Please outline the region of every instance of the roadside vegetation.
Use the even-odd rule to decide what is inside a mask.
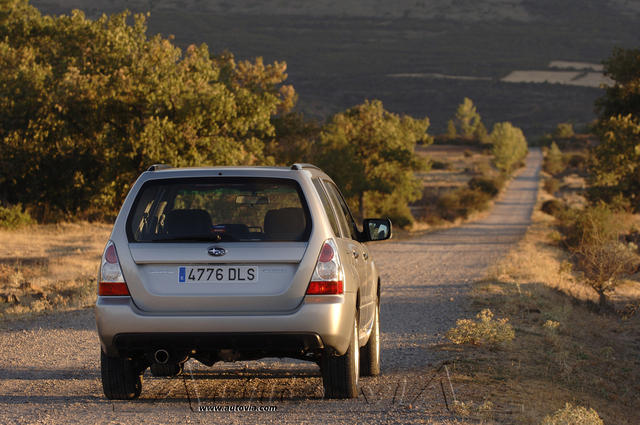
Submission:
[[[640,135],[640,50],[616,49],[605,63],[605,71],[615,82],[597,103],[600,114],[591,134],[576,134],[569,124],[561,122],[553,134],[546,136],[545,161],[537,212],[533,216],[533,224],[518,247],[473,288],[473,302],[478,311],[491,311],[513,326],[516,334],[509,344],[478,343],[483,327],[460,327],[471,319],[462,319],[447,335],[451,343],[441,346],[455,357],[455,381],[468,390],[471,404],[489,400],[495,405],[494,418],[520,423],[633,424],[640,422],[640,370],[638,366],[640,333],[640,220],[637,190]],[[459,338],[462,329],[471,336]],[[483,400],[473,400],[480,393]]]
[[[45,16],[25,0],[10,0],[0,5],[0,204],[5,208],[24,208],[20,212],[44,224],[70,220],[108,221],[114,217],[133,180],[152,163],[164,163],[174,166],[220,165],[289,165],[293,162],[313,162],[322,166],[339,182],[358,216],[385,215],[404,228],[412,225],[415,219],[408,205],[421,199],[421,184],[415,173],[428,170],[428,161],[415,153],[416,146],[428,146],[434,139],[428,134],[429,118],[418,119],[387,112],[380,101],[369,100],[319,122],[294,111],[297,95],[294,88],[286,83],[286,63],[265,64],[262,59],[237,61],[230,52],[213,54],[205,44],[179,49],[169,37],[147,36],[147,15],[125,12],[92,20],[76,9],[69,15]],[[527,151],[512,152],[519,130],[506,123],[497,124],[489,135],[472,101],[465,97],[452,121],[455,136],[470,144],[485,144],[494,158],[493,168],[507,175]],[[493,191],[484,190],[491,175],[477,176],[485,181],[443,202],[458,204],[457,215],[484,208]]]
[[[91,304],[94,269],[106,240],[106,224],[113,219],[136,176],[156,162],[177,166],[225,165],[289,165],[295,162],[310,162],[321,166],[338,182],[357,216],[389,216],[397,228],[416,229],[458,222],[486,209],[526,154],[526,143],[520,130],[507,123],[498,123],[489,135],[474,104],[465,97],[452,120],[452,134],[437,137],[445,157],[432,160],[429,149],[436,138],[429,134],[430,120],[391,113],[377,100],[368,100],[318,122],[294,110],[298,96],[287,80],[285,62],[266,63],[260,58],[239,61],[229,52],[214,54],[205,45],[177,48],[171,37],[147,36],[147,15],[124,12],[92,20],[77,10],[68,15],[46,16],[24,0],[10,0],[0,4],[0,236],[0,314],[9,315]],[[462,164],[452,164],[456,148],[463,147]],[[36,255],[27,247],[31,242],[41,248]],[[82,243],[82,231],[93,244]],[[443,185],[439,177],[456,183]]]

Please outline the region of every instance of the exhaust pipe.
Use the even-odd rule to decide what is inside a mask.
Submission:
[[[170,356],[167,350],[163,349],[158,349],[154,354],[154,359],[156,363],[161,364],[166,364],[168,361]]]

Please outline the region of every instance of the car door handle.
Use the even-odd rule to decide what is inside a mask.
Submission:
[[[354,257],[355,258],[357,259],[359,255],[357,251],[354,248],[352,252],[352,253]]]

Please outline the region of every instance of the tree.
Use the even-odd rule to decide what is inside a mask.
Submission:
[[[554,136],[561,139],[571,138],[575,135],[573,127],[574,126],[570,123],[558,123],[556,129],[554,132]]]
[[[613,85],[610,85],[605,88],[605,95],[596,101],[596,106],[602,119],[614,116],[631,114],[636,117],[640,117],[640,48],[632,49],[615,48],[609,58],[604,61],[604,74],[613,80]]]
[[[567,236],[565,242],[572,253],[585,278],[586,283],[591,286],[598,295],[600,309],[604,311],[610,309],[609,296],[615,289],[621,281],[622,276],[635,272],[639,263],[636,249],[620,242],[620,237],[625,231],[624,220],[621,214],[605,204],[601,203],[579,210],[571,210],[565,214],[563,221],[564,232]]]
[[[447,125],[447,133],[446,131],[447,138],[451,139],[455,139],[457,136],[457,130],[455,124],[453,120],[448,120]]]
[[[626,49],[616,48],[609,59],[605,61],[605,74],[613,79],[613,85],[606,87],[605,95],[596,102],[600,116],[595,131],[601,142],[593,151],[592,159],[589,169],[591,173],[589,195],[592,200],[602,200],[609,202],[615,199],[628,199],[635,212],[640,210],[640,49]]]
[[[553,175],[558,173],[564,170],[564,158],[562,153],[557,144],[553,141],[546,155],[545,162],[545,170]]]
[[[593,149],[593,153],[590,165],[589,195],[592,200],[602,200],[609,203],[617,197],[622,197],[627,199],[635,211],[640,211],[640,119],[628,113],[624,116],[615,116],[600,120],[596,128],[601,143]]]
[[[61,215],[114,215],[136,176],[151,164],[161,162],[176,166],[253,164],[274,162],[264,153],[264,145],[275,137],[275,129],[271,119],[279,113],[285,113],[295,104],[295,92],[291,86],[284,85],[286,67],[285,63],[264,64],[261,58],[251,61],[236,61],[231,53],[212,55],[206,45],[190,46],[183,51],[161,36],[147,37],[146,15],[137,14],[129,25],[129,12],[89,20],[79,11],[56,17],[42,15],[25,0],[14,0],[0,4],[0,200],[10,203],[24,203],[42,219]]]
[[[528,151],[526,139],[520,128],[515,127],[509,122],[495,123],[490,136],[492,147],[491,151],[493,156],[493,161],[497,168],[506,173],[511,173],[516,167],[525,157]]]
[[[289,165],[296,162],[313,162],[313,148],[319,137],[321,126],[316,120],[305,118],[303,114],[298,112],[291,112],[286,114],[275,116],[272,120],[275,130],[275,139],[271,142],[267,144],[265,154],[274,157],[276,164],[285,165]]]
[[[482,122],[479,122],[474,131],[473,136],[478,141],[483,144],[487,144],[490,143],[490,139],[487,130],[485,126]]]
[[[399,116],[384,110],[382,102],[373,100],[351,108],[344,112],[334,115],[322,130],[317,148],[318,162],[326,172],[332,176],[347,198],[358,205],[359,216],[363,217],[370,211],[389,214],[392,219],[399,219],[409,223],[412,219],[407,208],[407,203],[418,199],[421,195],[421,186],[413,171],[424,167],[424,163],[418,160],[414,153],[415,144],[419,141],[428,141],[427,130],[429,126],[428,117],[420,120],[405,116]],[[376,205],[365,204],[365,200],[369,200]],[[387,204],[388,208],[377,208],[383,204]],[[393,202],[387,202],[392,198]]]
[[[471,99],[465,97],[462,103],[458,107],[455,116],[455,122],[460,134],[464,137],[469,139],[473,137],[477,128],[481,122],[481,118],[476,109]]]

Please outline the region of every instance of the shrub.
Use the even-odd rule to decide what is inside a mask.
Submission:
[[[576,249],[580,244],[591,244],[603,240],[611,241],[617,240],[619,235],[623,232],[623,226],[619,216],[607,205],[603,204],[600,204],[582,209],[566,209],[560,218],[561,222],[560,229],[565,236],[565,242],[569,249]]]
[[[559,138],[570,138],[574,136],[575,134],[573,126],[571,123],[559,123],[556,128],[554,135],[555,136]]]
[[[446,220],[452,221],[460,217],[467,219],[472,212],[481,211],[487,207],[490,197],[487,193],[477,190],[471,189],[467,187],[462,187],[444,195],[438,200],[437,209],[439,216]]]
[[[478,177],[476,176],[469,180],[468,187],[473,190],[479,190],[493,197],[497,195],[504,185],[504,179],[502,176],[494,177],[482,176]]]
[[[447,161],[434,160],[430,162],[431,169],[436,170],[446,170],[451,169],[451,163]]]
[[[585,154],[579,153],[573,153],[569,158],[567,162],[569,167],[576,168],[581,170],[586,168],[587,164],[587,157]]]
[[[566,208],[563,202],[556,199],[552,199],[544,202],[541,206],[541,211],[552,216],[557,217],[563,212]]]
[[[10,229],[14,229],[30,225],[35,224],[35,221],[30,215],[27,211],[23,211],[21,203],[16,205],[5,207],[0,206],[0,228]]]
[[[554,175],[558,174],[565,170],[565,166],[564,157],[561,151],[555,142],[552,143],[546,154],[544,164],[544,169],[551,174]]]
[[[476,315],[477,320],[467,319],[458,319],[455,327],[450,329],[445,336],[455,344],[488,345],[494,346],[514,339],[515,335],[513,328],[508,322],[507,318],[493,320],[493,312],[489,309],[485,309]]]
[[[367,208],[367,213],[376,216],[388,217],[392,221],[393,225],[404,228],[412,225],[414,221],[414,218],[406,202],[394,194],[385,194],[374,192],[368,192],[365,197]]]
[[[604,423],[595,410],[591,408],[588,409],[580,406],[574,406],[569,403],[566,403],[564,408],[558,410],[552,415],[547,416],[542,420],[541,425],[604,425]]]
[[[549,178],[544,181],[543,187],[545,191],[552,195],[556,193],[560,187],[560,183],[557,179],[553,178]]]
[[[640,262],[633,246],[629,246],[619,241],[624,229],[624,222],[622,214],[614,211],[604,203],[581,211],[571,210],[562,213],[562,229],[566,237],[565,241],[573,255],[579,268],[584,273],[585,281],[599,294],[599,306],[602,311],[610,309],[608,296],[615,288],[619,282],[621,276],[634,272]]]

